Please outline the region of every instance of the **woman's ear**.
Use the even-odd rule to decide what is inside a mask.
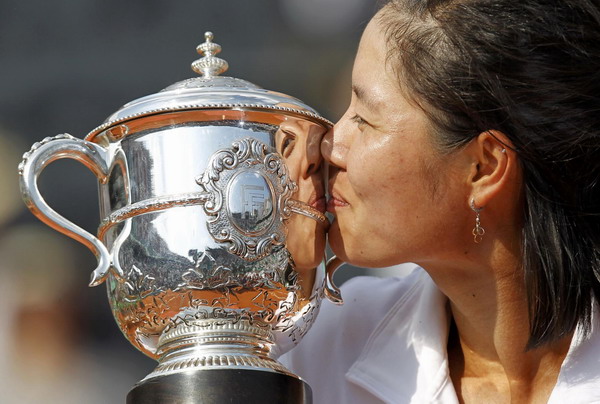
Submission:
[[[517,155],[510,140],[503,132],[492,130],[480,133],[467,147],[467,152],[472,162],[468,180],[471,188],[471,199],[477,207],[484,207],[499,195],[509,191],[508,188],[514,186],[519,172],[518,167]]]

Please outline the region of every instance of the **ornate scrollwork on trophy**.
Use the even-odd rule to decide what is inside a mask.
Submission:
[[[177,286],[176,290],[183,290],[187,289],[194,290],[225,290],[229,291],[229,289],[241,287],[241,282],[236,277],[233,270],[225,265],[218,265],[217,262],[207,250],[199,254],[195,249],[193,253],[197,254],[194,267],[190,268],[182,274],[182,282]]]
[[[288,202],[297,185],[290,179],[287,168],[278,154],[269,151],[268,146],[254,138],[245,138],[232,144],[231,148],[218,150],[211,158],[207,170],[196,181],[211,196],[204,204],[204,210],[209,217],[207,221],[208,230],[216,241],[230,244],[228,250],[247,261],[256,261],[268,255],[274,246],[281,245],[285,242],[286,231],[283,219],[290,218],[291,212]]]
[[[146,274],[134,265],[123,280],[124,294],[124,299],[129,302],[134,302],[143,299],[148,296],[157,294],[161,292],[163,288],[157,286],[155,277]],[[118,274],[114,277],[119,278]]]

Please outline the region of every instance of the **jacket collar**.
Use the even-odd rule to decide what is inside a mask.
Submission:
[[[410,290],[404,293],[379,324],[371,335],[359,357],[346,374],[347,380],[367,390],[385,402],[451,403],[457,402],[456,395],[449,374],[446,349],[449,327],[449,319],[447,299],[439,290],[426,272],[422,269],[410,275],[419,277]]]
[[[346,379],[387,403],[459,403],[449,375],[447,352],[447,342],[450,319],[448,301],[423,269],[418,269],[408,276],[416,276],[412,287],[401,296],[371,334],[360,355],[345,375]],[[557,383],[547,403],[562,403],[568,400],[579,402],[600,402],[600,374],[598,368],[600,353],[600,304],[594,303],[590,333],[585,333],[580,323],[577,328],[568,353],[561,367]]]

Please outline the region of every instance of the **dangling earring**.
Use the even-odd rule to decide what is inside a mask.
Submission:
[[[472,233],[474,237],[474,242],[479,244],[482,240],[483,236],[485,233],[485,229],[481,226],[480,217],[480,211],[484,208],[482,207],[476,207],[474,198],[472,198],[470,202],[470,206],[472,210],[476,213],[475,226],[473,229]]]

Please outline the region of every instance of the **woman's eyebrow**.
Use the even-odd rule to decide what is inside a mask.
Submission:
[[[370,109],[375,109],[379,106],[380,102],[374,98],[366,91],[361,87],[357,85],[352,85],[352,90],[355,95],[360,102],[364,104]]]

